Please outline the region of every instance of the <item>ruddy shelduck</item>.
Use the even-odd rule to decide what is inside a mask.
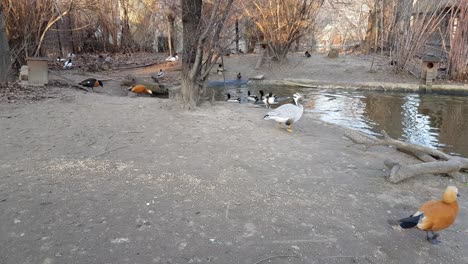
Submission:
[[[427,236],[427,240],[433,244],[437,244],[441,242],[437,239],[440,235],[433,232],[439,231],[447,228],[453,224],[456,218],[459,208],[457,200],[459,196],[457,187],[452,186],[448,186],[442,196],[442,200],[435,201],[430,201],[423,204],[417,212],[409,217],[399,220],[401,227],[405,229],[414,227],[426,231]],[[429,233],[433,233],[430,237]]]
[[[137,86],[130,87],[129,90],[130,91],[134,93],[140,94],[144,93],[142,94],[148,94],[152,95],[153,94],[152,90],[148,89],[143,85],[135,85]]]

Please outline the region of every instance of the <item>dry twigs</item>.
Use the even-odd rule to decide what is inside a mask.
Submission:
[[[414,156],[424,162],[411,165],[404,165],[392,160],[385,160],[384,163],[390,170],[390,174],[386,178],[389,182],[396,183],[415,176],[426,174],[446,174],[462,182],[467,182],[467,175],[459,171],[463,169],[468,169],[468,159],[449,155],[441,151],[434,149],[405,142],[391,138],[385,131],[382,131],[383,137],[382,139],[375,138],[359,132],[351,130],[345,133],[345,136],[357,144],[362,144],[368,147],[382,145],[390,145],[395,147],[400,151]]]
[[[245,11],[246,15],[253,20],[267,42],[276,59],[281,60],[285,59],[288,52],[291,46],[296,40],[302,36],[307,28],[312,26],[319,11],[324,2],[323,0],[315,0],[311,1],[303,0],[299,1],[295,0],[254,0],[252,1],[243,1]]]
[[[410,60],[420,53],[424,51],[425,45],[430,38],[432,33],[436,31],[448,15],[452,12],[455,7],[448,1],[433,1],[419,2],[415,4],[411,1],[400,2],[398,6],[399,16],[395,21],[395,28],[400,28],[399,32],[395,36],[395,41],[394,45],[395,49],[394,58],[395,62],[395,68],[397,72],[402,71],[407,65]]]
[[[464,0],[459,0],[457,13],[454,11],[449,24],[456,25],[455,32],[449,36],[451,37],[450,41],[451,47],[449,53],[449,74],[451,79],[456,80],[468,80],[468,12],[468,1]]]

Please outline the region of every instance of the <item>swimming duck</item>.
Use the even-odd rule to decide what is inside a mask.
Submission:
[[[312,57],[311,56],[311,54],[307,51],[305,51],[305,56],[308,58]]]
[[[66,69],[71,69],[72,67],[72,60],[70,59],[68,59],[64,64],[63,68]]]
[[[256,95],[251,94],[251,93],[249,90],[248,93],[247,100],[253,102],[258,102],[263,95],[261,93],[260,98]]]
[[[174,55],[175,56],[168,56],[170,57],[166,58],[166,61],[174,62],[179,60],[179,58],[176,52]]]
[[[94,89],[94,87],[99,87],[99,86],[103,87],[103,85],[102,81],[93,78],[89,78],[89,79],[84,80],[81,82],[79,84],[85,87],[88,87]]]
[[[265,120],[274,120],[279,123],[280,128],[283,123],[288,126],[287,129],[288,132],[292,132],[292,124],[298,121],[301,117],[303,113],[303,106],[297,101],[303,96],[298,93],[294,93],[293,98],[296,104],[290,104],[290,103],[282,105],[279,107],[267,113],[264,117]]]
[[[153,94],[152,90],[148,89],[143,85],[135,85],[137,86],[130,87],[128,90],[134,93],[141,94],[147,94],[151,95]]]
[[[273,94],[270,92],[268,95],[263,98],[263,101],[266,107],[266,108],[270,108],[271,105],[277,104],[279,103],[277,99],[277,96]]]
[[[437,244],[441,242],[436,239],[440,236],[433,231],[439,231],[447,228],[452,225],[456,218],[459,208],[457,200],[458,195],[458,189],[454,186],[448,186],[442,196],[442,200],[436,201],[435,200],[427,202],[421,206],[417,212],[409,217],[399,220],[401,227],[405,229],[416,227],[419,229],[426,231],[427,240],[433,244]],[[428,233],[432,233],[431,237]]]
[[[231,97],[230,93],[227,93],[227,97],[226,102],[229,102],[240,103],[241,99],[240,98],[234,99],[236,98],[231,98]]]

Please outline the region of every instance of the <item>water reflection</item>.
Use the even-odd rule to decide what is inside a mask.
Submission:
[[[307,109],[306,111],[319,113],[322,120],[331,123],[344,126],[362,131],[371,134],[376,134],[372,129],[375,124],[365,116],[367,103],[362,95],[349,93],[341,90],[340,94],[334,92],[330,92],[322,91],[324,92],[310,94],[310,92],[306,98],[307,101],[314,100],[313,109]],[[310,106],[313,104],[306,104],[306,106]]]
[[[441,146],[438,142],[438,129],[431,126],[430,117],[426,115],[419,113],[419,108],[421,100],[419,94],[409,94],[404,96],[402,107],[402,118],[403,118],[401,126],[403,130],[402,138],[409,142],[432,147]]]
[[[385,130],[393,137],[413,143],[435,148],[440,148],[452,153],[468,156],[468,100],[467,96],[451,96],[431,94],[409,94],[374,92],[359,92],[339,91],[333,96],[337,99],[330,100],[329,91],[320,91],[309,98],[315,101],[315,107],[306,111],[319,113],[320,118],[324,121],[351,128],[373,135],[378,134],[381,130]]]

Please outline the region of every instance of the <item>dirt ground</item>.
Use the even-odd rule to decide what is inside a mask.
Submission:
[[[393,66],[389,64],[389,59],[384,57],[376,56],[374,63],[373,70],[369,72],[372,61],[372,56],[364,55],[341,55],[337,58],[329,58],[324,54],[312,54],[311,58],[307,58],[301,53],[291,53],[288,57],[287,61],[282,63],[268,61],[258,70],[254,70],[258,57],[256,54],[249,54],[238,56],[230,56],[225,58],[225,65],[227,72],[227,78],[234,79],[236,73],[241,72],[246,79],[258,75],[264,75],[266,79],[300,78],[324,81],[337,82],[361,82],[365,81],[369,82],[378,81],[383,82],[414,83],[418,83],[418,79],[409,73],[395,74],[390,74]]]
[[[192,112],[181,111],[170,99],[142,97],[110,96],[105,88],[102,93],[90,93],[72,88],[49,87],[29,92],[32,97],[23,96],[0,101],[0,263],[252,263],[468,263],[468,234],[467,187],[448,178],[428,175],[415,178],[396,185],[386,182],[383,160],[389,157],[411,163],[408,157],[384,147],[363,148],[343,138],[344,129],[320,122],[314,113],[306,113],[290,133],[263,119],[267,109],[220,102],[212,106],[207,104]],[[417,230],[400,230],[388,224],[388,220],[409,216],[425,201],[439,198],[447,185],[458,185],[461,195],[459,216],[453,226],[441,232],[442,244],[435,246],[426,241],[424,232]],[[237,71],[235,58],[225,63],[232,73]],[[74,79],[85,78],[77,72],[59,73]],[[96,73],[113,78],[123,73]],[[176,79],[177,70],[168,70],[169,77]],[[126,89],[113,82],[110,89]],[[280,77],[282,72],[275,69],[273,76]],[[34,100],[34,92],[43,96]],[[327,73],[340,79],[340,74]]]

